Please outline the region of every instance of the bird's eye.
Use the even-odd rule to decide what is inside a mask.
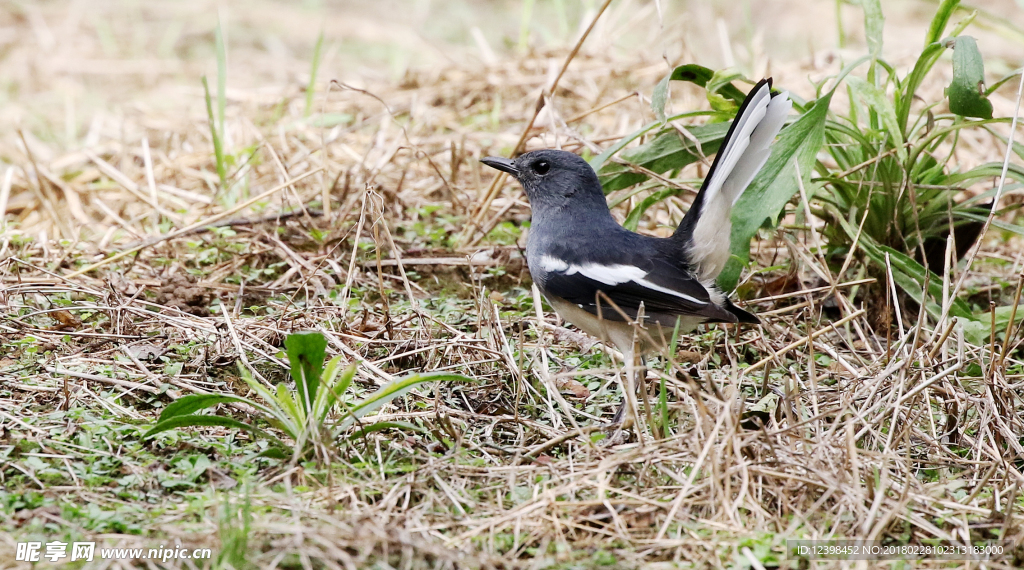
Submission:
[[[532,166],[532,168],[537,175],[543,175],[547,173],[550,169],[550,163],[545,160],[535,162]]]

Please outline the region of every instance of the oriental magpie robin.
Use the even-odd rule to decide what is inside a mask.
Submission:
[[[482,163],[515,176],[525,190],[533,212],[527,247],[527,260],[533,280],[555,310],[568,321],[588,333],[616,346],[631,362],[634,351],[634,324],[643,311],[640,324],[650,333],[636,338],[640,355],[661,348],[678,323],[680,332],[686,332],[705,322],[759,323],[755,316],[733,305],[714,283],[730,256],[731,208],[768,159],[771,144],[783,125],[792,106],[787,94],[771,93],[771,79],[764,79],[752,89],[738,111],[701,188],[676,231],[668,238],[647,237],[622,228],[612,217],[596,173],[583,158],[562,150],[539,150],[526,153],[513,160],[496,157],[483,158]]]

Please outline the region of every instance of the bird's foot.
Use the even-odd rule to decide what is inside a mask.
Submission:
[[[627,413],[627,403],[624,399],[611,421],[602,429],[608,435],[602,443],[603,446],[608,447],[614,446],[628,441],[630,435],[629,431],[634,422],[632,415]]]

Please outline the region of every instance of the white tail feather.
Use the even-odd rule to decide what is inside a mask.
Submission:
[[[732,207],[766,162],[771,153],[770,146],[781,129],[791,108],[788,92],[771,97],[769,84],[765,83],[750,99],[742,115],[738,116],[730,137],[720,150],[714,171],[705,188],[700,214],[694,227],[688,252],[690,264],[696,268],[698,278],[703,282],[713,282],[729,259]]]
[[[788,97],[788,92],[783,92],[770,100],[767,106],[765,114],[752,131],[747,149],[743,152],[723,184],[723,195],[731,197],[731,204],[735,203],[767,161],[771,153],[770,146],[780,131],[787,117],[792,106],[792,102]]]

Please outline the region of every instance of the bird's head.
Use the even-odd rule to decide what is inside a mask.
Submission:
[[[607,211],[607,206],[600,183],[595,172],[583,158],[567,151],[547,149],[529,152],[512,159],[497,157],[487,157],[480,160],[485,164],[496,169],[510,174],[518,180],[526,192],[535,213],[542,208],[569,208],[576,210],[591,208]]]

